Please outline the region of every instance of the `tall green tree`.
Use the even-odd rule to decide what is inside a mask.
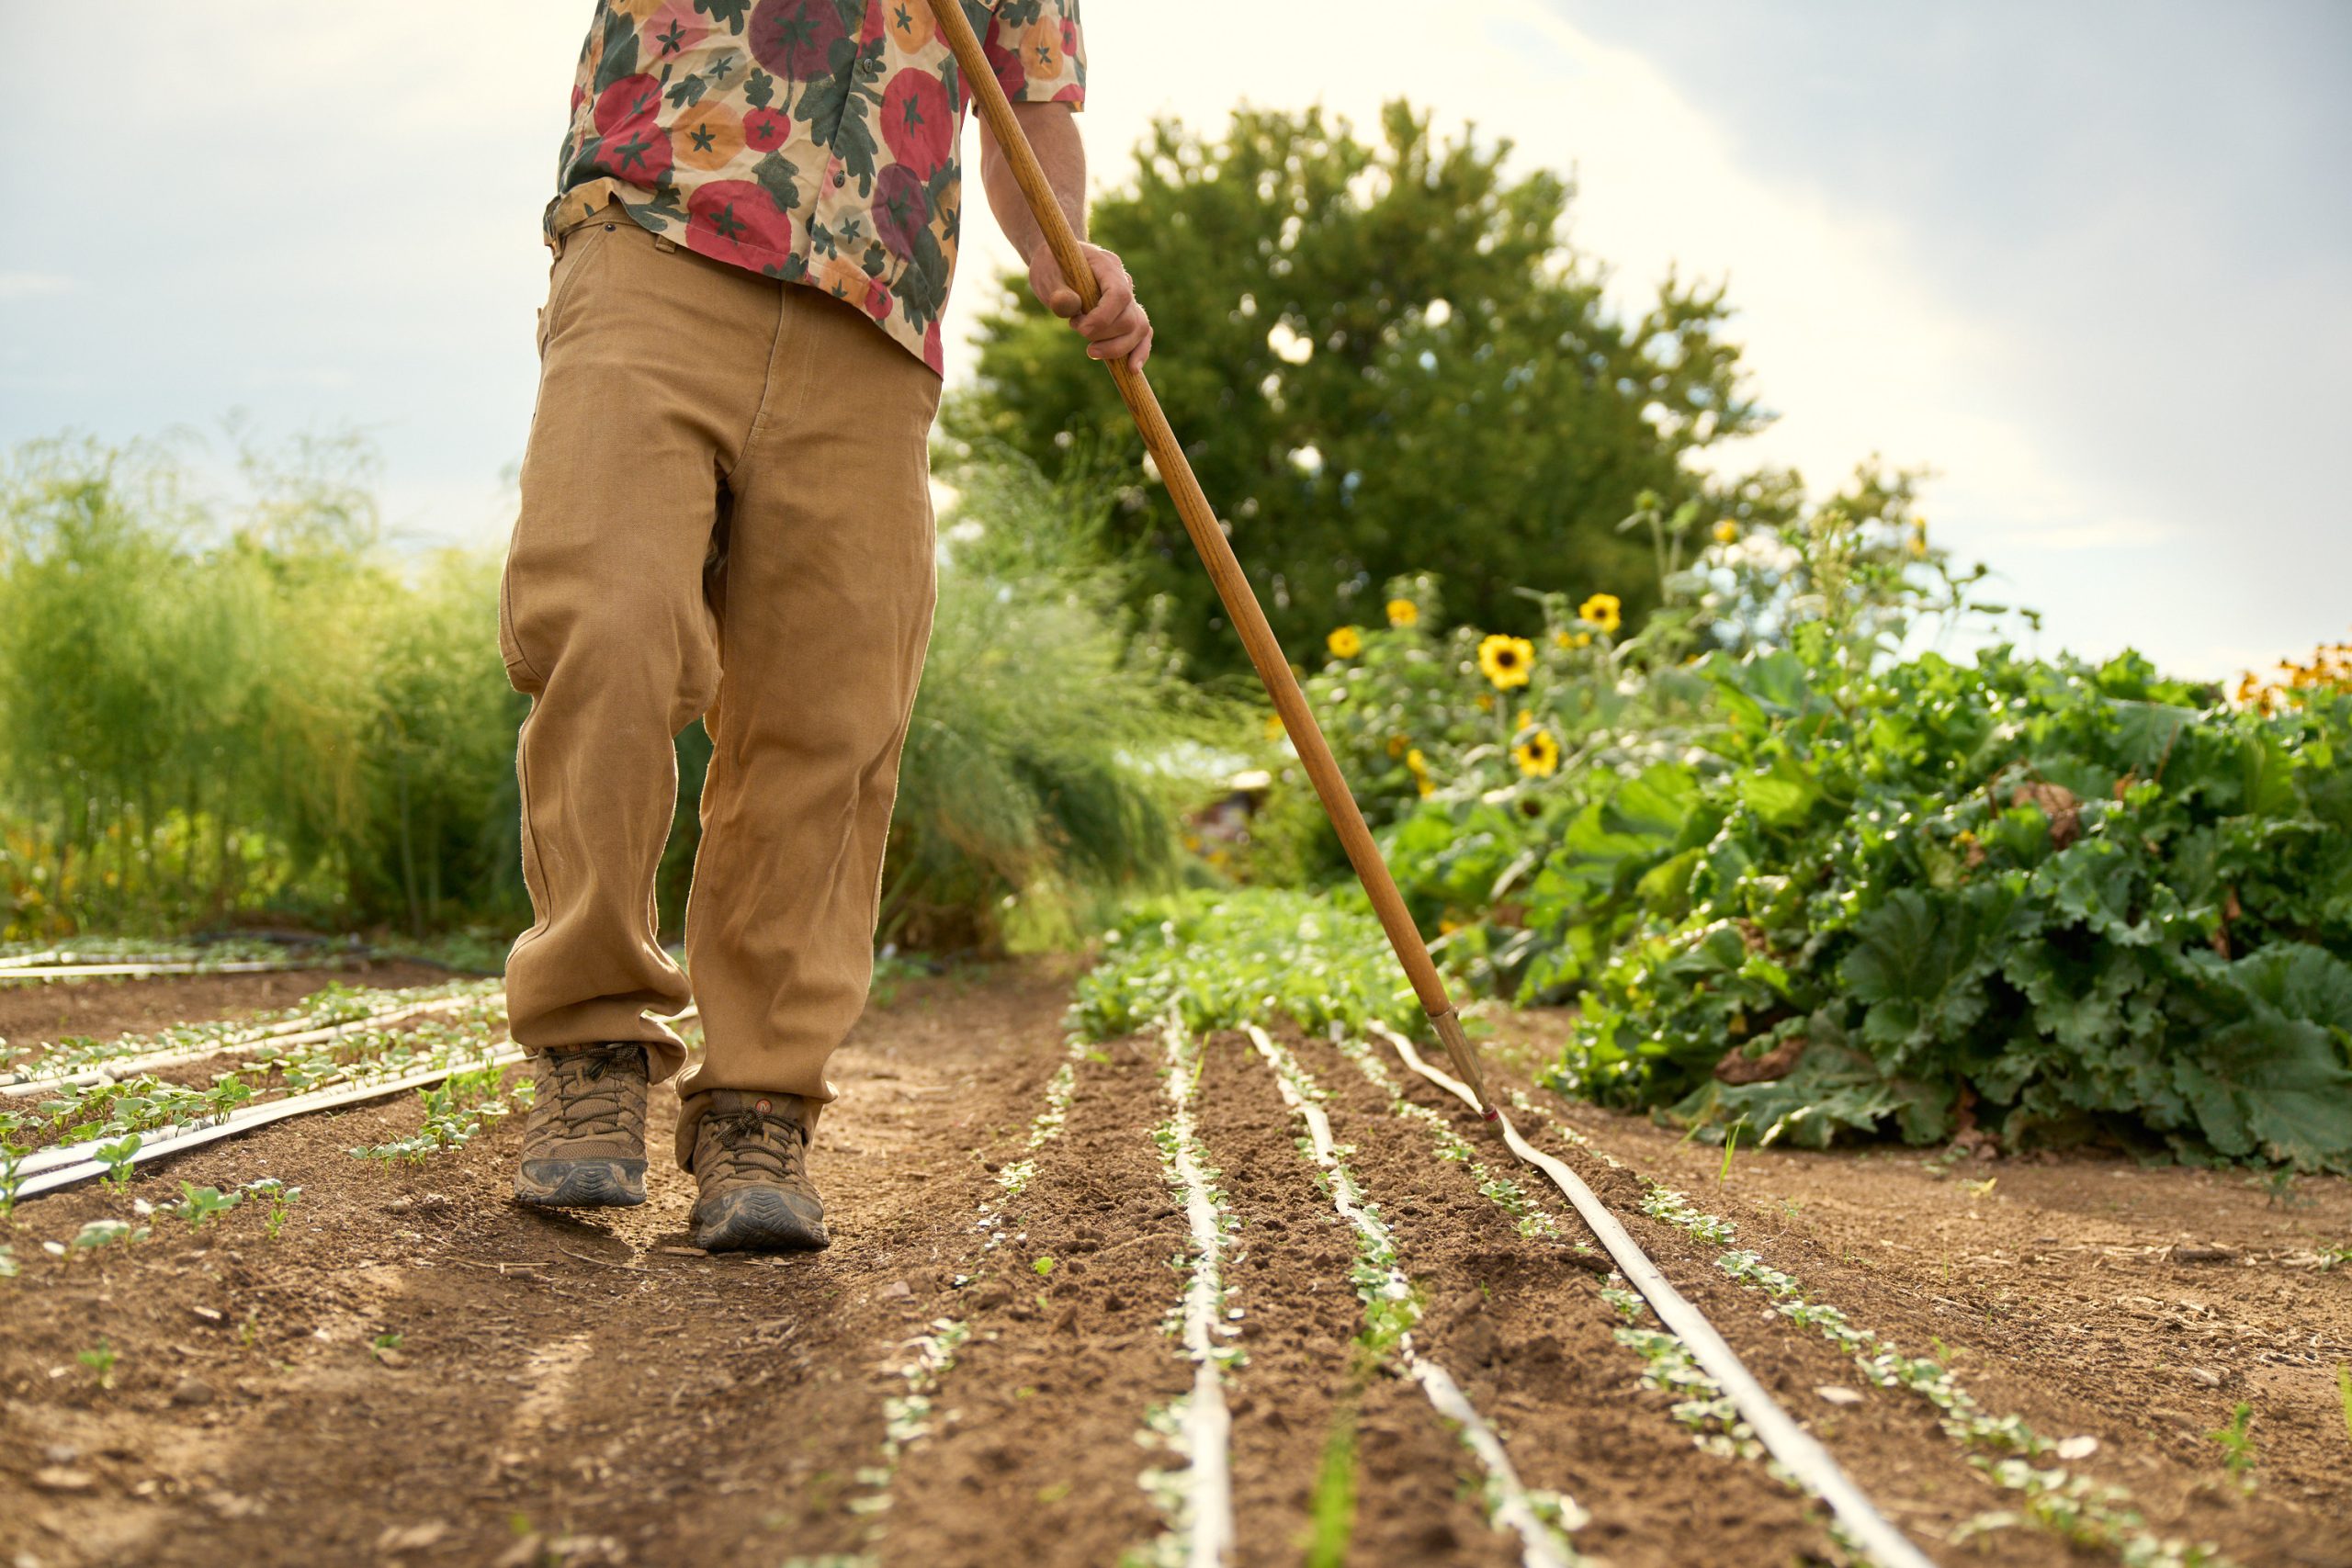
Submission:
[[[1138,152],[1131,179],[1093,205],[1092,234],[1126,261],[1158,330],[1150,377],[1277,629],[1301,652],[1335,622],[1376,617],[1385,579],[1421,569],[1443,574],[1451,609],[1506,630],[1539,619],[1516,587],[1616,592],[1637,613],[1656,592],[1647,540],[1619,531],[1645,491],[1672,505],[1706,489],[1687,456],[1758,426],[1765,417],[1739,389],[1738,347],[1725,341],[1724,289],[1668,275],[1640,319],[1627,321],[1604,303],[1602,273],[1566,240],[1571,186],[1553,172],[1508,170],[1510,143],[1432,136],[1429,118],[1392,103],[1374,145],[1321,111],[1239,110],[1216,141],[1162,120]],[[1238,667],[1240,655],[1109,380],[1024,290],[983,319],[978,381],[950,406],[952,435],[1010,444],[1052,475],[1079,461],[1131,475],[1118,526],[1137,543],[1136,602],[1159,601],[1168,634],[1204,672]],[[1715,502],[1732,513],[1777,491],[1751,485]]]

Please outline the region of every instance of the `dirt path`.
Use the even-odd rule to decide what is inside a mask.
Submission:
[[[784,1259],[707,1258],[684,1246],[688,1182],[657,1161],[648,1206],[606,1217],[551,1218],[507,1201],[512,1122],[422,1166],[385,1170],[343,1152],[414,1131],[414,1100],[288,1123],[168,1163],[121,1194],[83,1190],[27,1203],[6,1234],[22,1275],[0,1281],[0,1507],[19,1563],[784,1563],[854,1556],[884,1565],[1105,1564],[1169,1537],[1178,1489],[1138,1483],[1182,1465],[1153,1426],[1195,1381],[1169,1325],[1186,1289],[1192,1235],[1154,1135],[1170,1118],[1166,1055],[1149,1039],[1070,1053],[1059,976],[1010,969],[913,981],[869,1015],[842,1055],[816,1164],[839,1239],[828,1254]],[[2221,1540],[2242,1563],[2346,1562],[2324,1520],[2346,1472],[2305,1385],[2342,1333],[2346,1274],[2288,1265],[2191,1266],[2137,1252],[2168,1226],[2281,1258],[2352,1217],[2341,1186],[2309,1186],[2303,1209],[2196,1173],[2020,1166],[1978,1195],[1907,1160],[1742,1154],[1718,1187],[1719,1159],[1633,1121],[1544,1100],[1545,1110],[1740,1227],[1739,1244],[1917,1355],[1940,1339],[1985,1407],[2101,1444],[2089,1471],[2124,1486],[2162,1532]],[[1624,1316],[1564,1206],[1533,1173],[1439,1157],[1442,1139],[1476,1140],[1474,1122],[1418,1078],[1384,1087],[1331,1043],[1283,1035],[1387,1229],[1419,1313],[1413,1338],[1501,1436],[1521,1483],[1584,1522],[1576,1547],[1615,1566],[1844,1561],[1816,1507],[1677,1414],[1693,1392],[1648,1386]],[[1354,1452],[1351,1562],[1511,1564],[1521,1543],[1489,1520],[1480,1466],[1417,1385],[1366,1359],[1360,1248],[1266,1064],[1240,1034],[1202,1043],[1196,1141],[1222,1206],[1236,1564],[1299,1562],[1329,1455]],[[1939,1561],[2075,1562],[2051,1534],[2007,1529],[1951,1548],[1952,1529],[2005,1500],[1918,1400],[1860,1377],[1850,1356],[1722,1272],[1719,1247],[1640,1212],[1645,1186],[1522,1111],[1528,1133],[1577,1164],[1782,1399]],[[192,1180],[228,1188],[268,1175],[305,1189],[277,1240],[253,1203],[197,1230],[159,1213],[148,1240],[49,1256],[41,1247]],[[2256,1400],[2258,1490],[2248,1500],[2202,1437],[2234,1398]],[[2181,1300],[2188,1280],[2207,1310],[2148,1321],[2103,1299]],[[2180,1396],[2188,1347],[2223,1382]],[[1943,1280],[1944,1235],[1976,1237]],[[1507,1026],[1521,1046],[1544,1043],[1541,1017]],[[675,1102],[657,1095],[657,1147]]]

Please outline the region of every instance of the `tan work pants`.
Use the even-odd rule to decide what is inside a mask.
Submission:
[[[540,328],[542,374],[502,592],[501,643],[511,681],[534,700],[519,742],[524,870],[536,918],[507,962],[512,1035],[529,1050],[641,1040],[659,1080],[680,1070],[685,1050],[662,1018],[698,1003],[707,1058],[681,1086],[684,1150],[707,1092],[725,1088],[833,1098],[823,1068],[866,1001],[884,849],[901,749],[930,629],[935,585],[927,444],[941,381],[854,309],[808,286],[775,281],[683,251],[612,209],[562,235]],[[673,739],[699,716],[714,741],[685,931],[692,985],[657,942],[653,892],[678,788]]]

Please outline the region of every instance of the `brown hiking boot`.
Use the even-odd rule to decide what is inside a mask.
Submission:
[[[692,1168],[701,1192],[691,1216],[693,1244],[708,1251],[820,1249],[829,1246],[822,1203],[806,1171],[806,1156],[812,1118],[797,1095],[725,1090],[713,1090],[695,1135]]]
[[[627,1206],[645,1201],[645,1134],[649,1084],[648,1056],[644,1045],[629,1042],[545,1051],[532,1056],[535,1095],[526,1119],[522,1156],[514,1182],[515,1196],[523,1202],[555,1207]]]

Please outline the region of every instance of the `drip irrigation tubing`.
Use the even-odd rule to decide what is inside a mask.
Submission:
[[[243,1108],[220,1120],[142,1134],[142,1142],[127,1162],[135,1165],[175,1155],[295,1116],[352,1105],[437,1083],[457,1073],[523,1061],[523,1050],[510,1044],[476,1057],[459,1057],[392,1078],[344,1085]],[[85,1152],[104,1139],[60,1152],[78,1156],[51,1163],[23,1179],[17,1196],[19,1201],[105,1175],[108,1166]],[[27,1157],[28,1168],[49,1150]]]
[[[391,1078],[341,1085],[244,1107],[220,1120],[141,1134],[141,1143],[126,1163],[138,1166],[294,1117],[335,1109],[430,1086],[458,1073],[516,1064],[526,1059],[526,1052],[511,1043],[478,1055],[453,1055],[449,1059]],[[106,1174],[107,1167],[94,1156],[96,1149],[111,1139],[96,1139],[84,1144],[37,1151],[26,1156],[19,1170],[26,1172],[16,1194],[18,1202]],[[695,1019],[699,1010],[691,1007],[667,1021],[674,1024]]]
[[[1201,1064],[1197,1052],[1189,1065],[1183,1058],[1183,1030],[1171,1016],[1164,1034],[1169,1064],[1169,1093],[1172,1105],[1170,1165],[1182,1185],[1185,1213],[1196,1258],[1182,1302],[1182,1342],[1195,1364],[1194,1382],[1183,1416],[1184,1450],[1189,1461],[1188,1568],[1221,1568],[1235,1542],[1230,1470],[1230,1417],[1223,1389],[1217,1348],[1213,1340],[1221,1290],[1223,1237],[1199,1156],[1192,1108]]]
[[[1934,1568],[1931,1560],[1879,1512],[1820,1442],[1806,1432],[1757,1380],[1702,1312],[1676,1290],[1609,1208],[1567,1165],[1528,1143],[1503,1116],[1498,1123],[1510,1152],[1545,1173],[1580,1215],[1626,1279],[1717,1384],[1770,1453],[1800,1485],[1826,1504],[1855,1543],[1885,1568]],[[1376,1022],[1370,1029],[1392,1046],[1407,1067],[1479,1113],[1488,1111],[1468,1087],[1430,1065],[1403,1035]]]
[[[503,992],[483,997],[448,997],[401,1004],[339,1022],[321,1024],[315,1018],[291,1020],[267,1027],[149,1054],[102,1059],[52,1074],[17,1068],[0,1076],[0,1097],[22,1097],[62,1088],[79,1087],[185,1065],[259,1044],[283,1048],[334,1041],[355,1030],[370,1029],[445,1011],[457,1010],[480,1001],[503,1002]]]
[[[137,978],[180,976],[243,975],[292,972],[340,966],[350,961],[343,955],[331,958],[311,958],[300,960],[246,960],[209,963],[198,961],[175,961],[146,963],[82,964],[0,968],[0,986],[48,983],[60,980],[102,978]]]

